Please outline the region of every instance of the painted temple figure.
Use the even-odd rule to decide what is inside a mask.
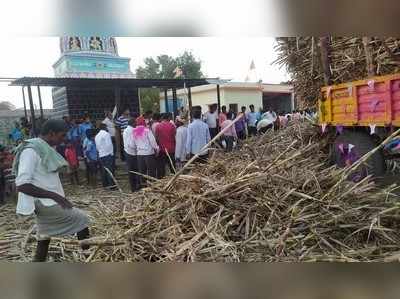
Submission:
[[[89,46],[90,46],[90,50],[102,51],[103,49],[103,44],[99,37],[90,37]]]
[[[69,40],[69,49],[72,50],[77,51],[81,50],[81,43],[78,37],[70,37]]]

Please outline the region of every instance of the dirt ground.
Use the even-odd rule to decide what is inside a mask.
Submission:
[[[15,213],[17,199],[16,195],[7,199],[5,204],[0,207],[0,260],[17,261],[21,261],[26,262],[31,260],[31,251],[28,244],[33,241],[29,233],[34,224],[34,216],[20,216]],[[71,184],[66,174],[61,176],[66,196],[76,207],[81,209],[90,215],[91,208],[89,202],[96,198],[103,199],[109,194],[110,197],[120,196],[118,191],[104,191],[101,185],[100,176],[98,179],[98,184],[96,188],[88,187],[86,183],[84,170],[80,174],[81,185],[77,186]],[[123,191],[127,193],[129,192],[128,178],[126,173],[124,167],[120,166],[116,173],[116,180]],[[52,261],[52,254],[50,250],[49,256]]]

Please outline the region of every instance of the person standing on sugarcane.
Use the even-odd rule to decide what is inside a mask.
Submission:
[[[59,176],[59,171],[68,165],[64,158],[53,148],[64,141],[68,128],[63,120],[49,120],[43,125],[40,137],[24,141],[16,150],[16,154],[13,165],[13,171],[16,176],[16,184],[18,193],[18,200],[16,212],[22,215],[30,215],[34,213],[36,217],[36,226],[38,238],[37,249],[33,261],[38,262],[46,262],[51,237],[58,237],[77,234],[79,240],[87,239],[89,236],[89,219],[81,210],[74,208],[71,202],[65,198],[65,194]],[[89,246],[82,246],[85,251]]]

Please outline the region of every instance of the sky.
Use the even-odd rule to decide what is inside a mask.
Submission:
[[[202,70],[206,77],[213,78],[231,79],[235,81],[244,81],[249,72],[251,61],[254,60],[256,77],[267,83],[278,83],[289,80],[289,77],[284,69],[272,64],[276,57],[274,49],[274,38],[262,37],[258,38],[254,37],[153,37],[125,37],[116,39],[120,56],[131,58],[131,69],[133,73],[139,66],[143,66],[144,58],[166,54],[172,56],[178,56],[186,50],[192,51],[195,57],[202,61]],[[2,45],[0,49],[0,77],[45,76],[54,76],[52,65],[60,58],[59,37],[6,37],[2,39]],[[9,101],[19,108],[23,106],[21,87],[9,87],[7,83],[0,83],[0,101]],[[43,104],[45,108],[52,108],[51,88],[41,88]],[[39,105],[36,88],[32,90],[35,105]]]

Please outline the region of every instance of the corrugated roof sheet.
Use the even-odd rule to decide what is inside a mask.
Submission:
[[[22,77],[11,82],[10,86],[42,86],[65,87],[96,87],[101,88],[120,87],[153,88],[151,87],[160,88],[183,88],[186,84],[186,87],[192,87],[210,84],[210,82],[219,82],[223,83],[224,81],[217,79],[143,79],[125,78],[121,79],[81,78],[69,78],[35,77]]]

